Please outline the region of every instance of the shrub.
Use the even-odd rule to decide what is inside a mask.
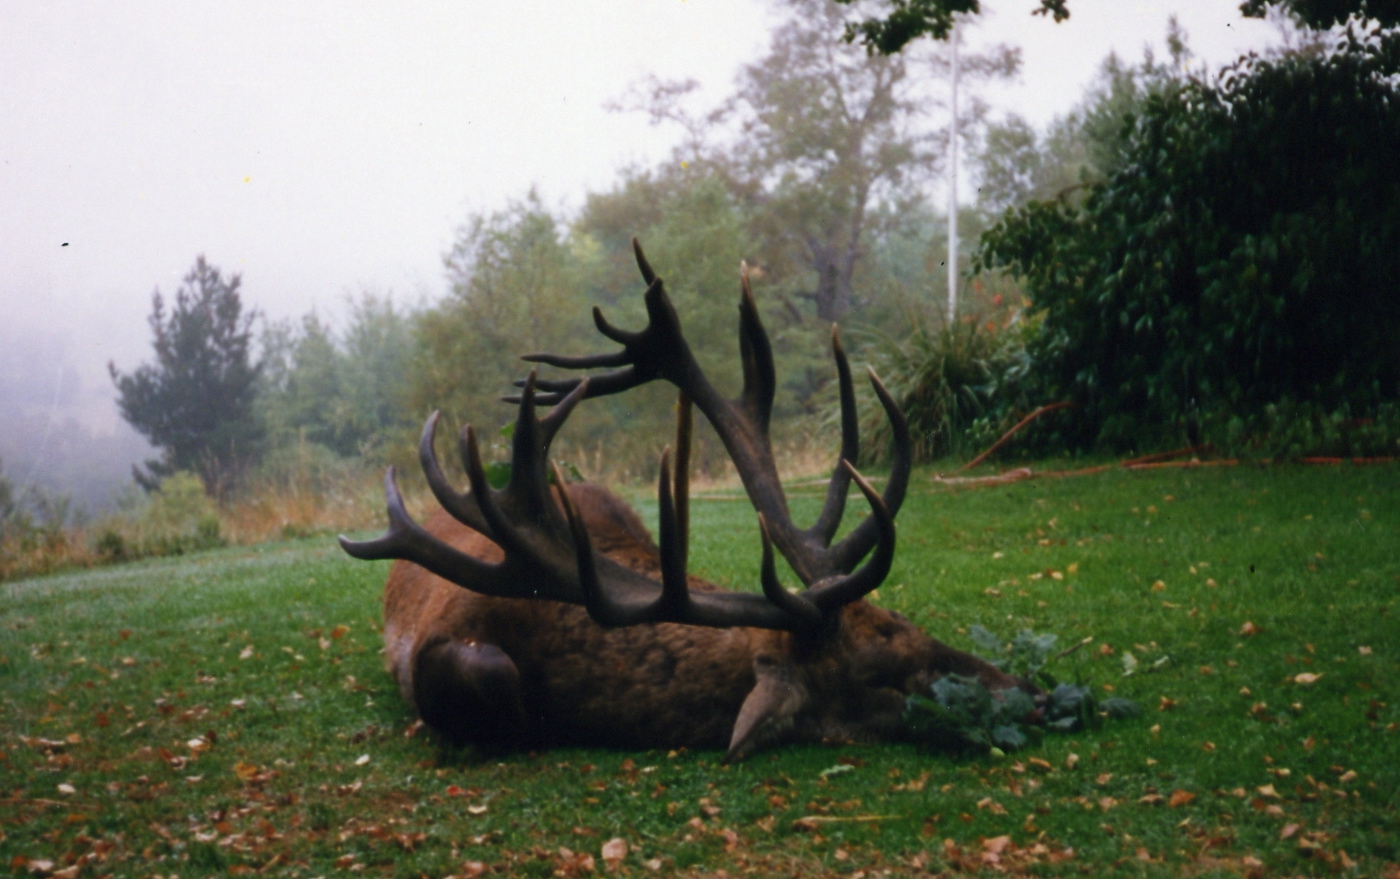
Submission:
[[[1399,33],[1347,36],[1328,54],[1243,59],[1211,82],[1190,81],[1151,97],[1129,132],[1125,162],[1106,182],[1092,186],[1081,202],[1038,202],[1009,214],[982,239],[981,262],[1011,267],[1021,275],[1045,322],[1030,348],[1045,397],[1069,396],[1079,404],[1075,445],[1121,448],[1160,443],[1164,432],[1181,432],[1194,441],[1208,428],[1239,418],[1237,429],[1259,440],[1261,431],[1290,434],[1289,443],[1308,453],[1337,442],[1326,422],[1376,417],[1380,406],[1400,402],[1400,302],[1395,293],[1400,264],[1400,178],[1393,169],[1400,142]],[[1308,406],[1285,427],[1280,412],[1293,406]]]
[[[1021,391],[1029,364],[1023,342],[1028,327],[1017,312],[1004,328],[971,316],[951,325],[923,314],[910,313],[908,334],[900,338],[873,331],[853,334],[861,350],[909,420],[916,460],[925,461],[953,454],[968,454],[993,442],[1015,414],[1026,407]],[[864,455],[874,458],[886,454],[890,440],[888,419],[874,395],[858,395]],[[838,424],[839,410],[834,402],[828,408],[827,420]]]

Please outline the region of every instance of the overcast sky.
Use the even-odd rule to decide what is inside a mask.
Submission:
[[[441,255],[470,211],[496,209],[535,186],[551,206],[575,207],[586,191],[608,187],[620,166],[663,159],[679,134],[603,108],[642,75],[697,78],[714,101],[726,95],[741,64],[763,52],[773,12],[760,0],[610,0],[590,3],[457,0],[436,3],[282,2],[201,3],[126,0],[108,3],[5,3],[0,14],[0,371],[23,366],[35,400],[58,400],[100,431],[115,422],[107,360],[128,371],[150,356],[147,317],[153,288],[171,295],[197,254],[244,277],[244,301],[272,317],[299,316],[314,307],[335,319],[347,293],[371,287],[410,302],[442,295]],[[1239,18],[1236,0],[1071,0],[1072,20],[1060,25],[1028,14],[1035,0],[992,0],[995,12],[972,38],[1023,46],[1026,62],[1019,83],[994,94],[995,104],[1042,124],[1072,106],[1109,50],[1136,61],[1149,43],[1161,54],[1168,16],[1176,13],[1197,56],[1214,66],[1276,40],[1271,25]]]

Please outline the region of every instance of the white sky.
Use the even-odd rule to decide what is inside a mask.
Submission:
[[[314,307],[335,318],[347,293],[371,287],[409,302],[442,294],[441,255],[469,211],[498,208],[535,185],[550,205],[578,206],[585,192],[608,187],[623,164],[662,160],[679,133],[649,128],[643,117],[607,113],[602,105],[644,74],[700,80],[711,101],[726,95],[740,64],[762,52],[773,15],[761,0],[613,0],[591,3],[460,0],[433,3],[255,2],[5,3],[0,12],[0,349],[41,342],[56,382],[67,367],[67,398],[98,429],[115,423],[107,360],[128,371],[149,357],[148,315],[153,287],[171,295],[197,254],[244,277],[244,301],[272,317],[299,316]],[[1035,0],[990,0],[997,11],[980,26],[981,39],[1023,46],[1026,64],[1019,84],[996,92],[995,103],[1041,124],[1072,106],[1110,48],[1135,62],[1149,43],[1161,54],[1167,18],[1176,13],[1199,57],[1215,65],[1276,40],[1271,25],[1239,18],[1237,0],[1071,0],[1071,21],[1058,25],[1028,14]]]

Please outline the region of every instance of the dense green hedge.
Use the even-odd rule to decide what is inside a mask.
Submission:
[[[1379,32],[1345,37],[1327,54],[1243,59],[1209,82],[1184,81],[1152,97],[1131,127],[1126,165],[1078,201],[1036,202],[1009,213],[981,240],[980,265],[1007,268],[1021,276],[1044,320],[1028,349],[1036,365],[1030,376],[1044,400],[1071,397],[1080,405],[1070,444],[1114,448],[1163,443],[1179,432],[1192,439],[1223,437],[1276,422],[1280,406],[1300,408],[1312,419],[1366,422],[1400,394],[1400,34]]]

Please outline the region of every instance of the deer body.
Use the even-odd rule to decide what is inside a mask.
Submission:
[[[901,739],[904,695],[948,672],[981,676],[988,686],[1003,688],[1019,683],[978,659],[933,640],[902,617],[859,600],[843,609],[837,638],[805,646],[791,633],[749,627],[721,629],[664,623],[622,628],[600,628],[582,607],[559,602],[485,596],[464,589],[413,564],[397,562],[385,586],[385,640],[388,665],[403,694],[425,720],[454,742],[521,747],[576,745],[627,748],[728,748],[731,759],[784,741],[873,741]],[[595,549],[643,575],[660,574],[659,551],[635,513],[619,499],[594,484],[572,484],[570,498],[586,524]],[[501,560],[500,548],[440,510],[425,522],[426,530],[460,550],[489,562]],[[505,684],[476,687],[461,681],[479,674]],[[462,662],[433,662],[432,654],[455,653],[469,657]],[[692,591],[715,591],[719,588],[692,576]],[[736,730],[736,722],[750,698],[750,723]],[[515,672],[499,673],[503,656]]]
[[[460,492],[448,483],[435,453],[436,413],[425,426],[418,451],[428,484],[442,507],[422,526],[407,516],[392,467],[384,478],[391,527],[380,539],[341,544],[358,559],[395,558],[385,591],[385,654],[400,688],[424,721],[454,741],[515,747],[569,744],[629,747],[727,747],[726,760],[740,759],[758,748],[787,741],[890,740],[906,735],[902,717],[906,697],[950,672],[979,678],[992,690],[1032,686],[929,637],[907,620],[863,600],[890,572],[896,541],[894,521],[910,479],[912,446],[905,416],[872,372],[870,380],[890,422],[895,462],[882,495],[853,469],[860,443],[851,374],[834,327],[832,339],[842,410],[841,455],[816,522],[805,530],[792,522],[767,436],[776,380],[771,347],[744,273],[738,331],[745,384],[737,401],[720,397],[694,359],[663,285],[636,247],[650,323],[639,332],[615,329],[594,309],[595,324],[623,351],[583,357],[528,355],[527,359],[567,369],[622,368],[585,378],[521,381],[509,483],[499,491],[489,486],[471,426],[459,438],[471,491]],[[659,540],[655,543],[630,507],[597,485],[568,484],[556,467],[551,487],[548,447],[574,407],[589,397],[618,393],[659,378],[681,390],[674,481],[668,451],[662,454],[658,492]],[[762,542],[761,595],[726,591],[687,574],[689,412],[692,404],[708,419],[728,451],[756,513]],[[853,481],[870,506],[870,515],[839,540],[835,539]],[[806,587],[796,594],[780,585],[774,563],[774,545]],[[553,403],[548,415],[537,417],[535,406]]]

